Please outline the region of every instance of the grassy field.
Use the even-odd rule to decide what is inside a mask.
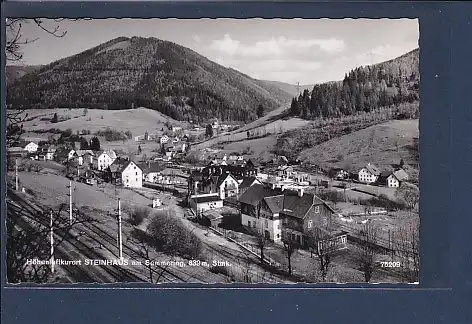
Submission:
[[[168,117],[157,111],[145,108],[136,108],[138,109],[118,110],[111,110],[89,109],[84,116],[84,109],[41,109],[27,110],[28,116],[27,120],[24,124],[24,130],[30,131],[54,128],[65,130],[71,128],[75,133],[75,130],[89,130],[93,133],[99,130],[103,130],[109,127],[113,129],[124,131],[129,130],[133,136],[143,135],[146,130],[151,133],[155,131],[160,131],[168,120],[173,126],[182,126],[186,123],[176,121]],[[67,117],[71,119],[52,124],[49,120],[40,120],[43,118],[51,119],[56,112],[59,119],[62,117]]]
[[[410,146],[412,146],[415,138],[419,138],[419,133],[418,120],[396,120],[369,127],[365,129],[337,138],[328,141],[304,151],[300,154],[300,158],[304,161],[320,165],[323,167],[332,167],[336,165],[343,168],[357,170],[369,162],[375,164],[383,171],[392,169],[392,164],[397,163],[402,159],[407,163],[414,160]]]

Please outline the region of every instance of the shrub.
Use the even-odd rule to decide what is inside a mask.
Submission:
[[[202,252],[202,244],[199,238],[193,233],[178,219],[168,211],[164,211],[155,214],[155,215],[148,227],[147,230],[152,239],[152,243],[156,249],[170,255],[177,255],[186,258],[198,258]]]
[[[141,206],[133,206],[135,207],[127,208],[127,211],[129,216],[129,220],[132,225],[137,226],[141,224],[144,220],[146,218],[149,216],[151,211],[150,208]]]

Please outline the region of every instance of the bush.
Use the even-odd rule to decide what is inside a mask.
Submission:
[[[137,226],[141,224],[144,220],[146,218],[150,215],[151,209],[147,207],[137,206],[135,206],[130,208],[126,208],[129,216],[129,221],[132,225]]]
[[[156,213],[148,227],[147,230],[152,239],[152,243],[157,250],[160,250],[166,254],[180,256],[186,258],[198,258],[202,252],[202,244],[199,238],[193,233],[178,219],[168,211],[163,211],[165,212]]]

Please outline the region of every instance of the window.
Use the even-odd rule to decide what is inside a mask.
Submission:
[[[309,220],[308,223],[308,228],[311,228],[312,226],[312,220]]]
[[[320,213],[320,206],[315,206],[315,213]]]
[[[251,227],[251,221],[249,220],[248,222],[248,226]]]
[[[136,178],[136,182],[138,182],[138,178]]]
[[[138,175],[137,171],[136,173],[136,177]]]
[[[253,228],[256,228],[256,221],[253,221]]]
[[[280,224],[278,224],[277,227],[278,230],[282,229],[281,228]]]
[[[268,220],[265,220],[265,227],[268,228]]]

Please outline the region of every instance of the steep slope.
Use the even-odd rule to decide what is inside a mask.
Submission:
[[[40,64],[36,66],[34,65],[28,66],[10,65],[5,67],[5,72],[6,82],[9,83],[13,82],[27,74],[35,71],[41,68]]]
[[[337,117],[343,115],[352,115],[359,112],[369,112],[381,107],[418,102],[419,98],[419,82],[420,78],[419,67],[419,50],[417,49],[394,59],[371,66],[359,67],[346,74],[343,82],[334,82],[315,85],[311,92],[307,90],[297,98],[293,98],[290,111],[292,115],[308,119],[314,119],[320,117]],[[411,117],[415,117],[418,111],[413,111]]]
[[[261,103],[268,112],[291,100],[290,94],[276,87],[261,83],[243,74],[215,63],[189,49],[173,43],[153,38],[132,38],[120,37],[76,55],[49,64],[9,85],[7,95],[7,103],[13,108],[23,107],[34,108],[79,107],[110,109],[126,109],[139,106],[157,110],[177,120],[204,120],[215,117],[224,120],[236,120],[247,121],[256,119],[256,108]]]
[[[262,80],[258,81],[273,86],[274,86],[284,91],[289,93],[293,96],[298,96],[299,92],[303,92],[305,89],[309,90],[313,89],[314,85],[315,84],[301,85],[297,86],[297,85],[287,83],[278,81]]]

